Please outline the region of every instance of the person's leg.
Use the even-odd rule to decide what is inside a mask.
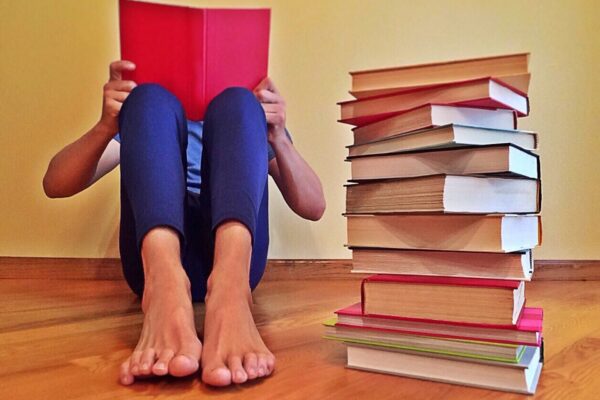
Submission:
[[[214,241],[214,253],[213,266],[207,284],[204,347],[202,357],[202,380],[208,384],[222,386],[270,374],[274,366],[274,358],[259,335],[251,313],[251,289],[257,284],[264,270],[268,243],[267,144],[266,121],[262,108],[249,90],[238,88],[231,88],[224,91],[210,103],[205,116],[201,195],[208,204]]]
[[[181,261],[181,241],[185,240],[184,229],[186,184],[185,179],[187,133],[185,113],[175,97],[160,85],[146,84],[135,88],[124,103],[119,118],[121,141],[121,196],[122,206],[120,240],[121,257],[125,276],[132,289],[142,297],[142,308],[145,315],[140,339],[133,353],[121,366],[120,379],[123,384],[131,384],[137,376],[162,375],[186,376],[198,370],[201,351],[201,344],[196,333],[190,291],[190,283]]]

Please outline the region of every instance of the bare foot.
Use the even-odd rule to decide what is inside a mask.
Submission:
[[[230,276],[220,276],[216,272],[219,268],[215,267],[209,281],[209,291],[206,297],[206,312],[204,332],[204,347],[202,355],[202,381],[210,385],[217,386],[226,386],[232,383],[243,383],[249,380],[270,375],[274,369],[275,358],[265,345],[255,325],[251,311],[252,302],[249,286],[245,285],[233,284]]]
[[[147,279],[142,302],[142,308],[145,314],[143,326],[138,344],[130,357],[121,365],[120,374],[120,380],[123,385],[131,385],[137,377],[161,376],[169,374],[178,377],[190,375],[198,370],[202,347],[197,335],[195,328],[189,281],[182,267],[170,268],[170,273],[154,279]]]

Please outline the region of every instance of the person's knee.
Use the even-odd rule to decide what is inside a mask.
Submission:
[[[162,104],[171,104],[179,102],[175,95],[163,86],[157,83],[144,83],[135,87],[130,93],[125,102],[157,103]]]
[[[172,111],[181,109],[181,104],[175,95],[161,85],[156,83],[144,83],[137,86],[130,92],[123,105],[121,113],[132,112],[147,112],[156,113],[165,110]]]
[[[185,113],[182,105],[175,95],[159,84],[153,83],[145,83],[137,86],[131,91],[122,106],[119,116],[119,124],[121,128],[121,134],[122,144],[127,141],[124,138],[131,135],[131,132],[139,131],[139,129],[124,129],[128,126],[138,126],[140,121],[153,120],[157,118],[162,119],[171,115],[175,115],[178,120],[185,120]]]
[[[215,97],[209,104],[206,111],[205,119],[214,118],[218,118],[219,115],[226,115],[230,116],[238,114],[243,116],[252,115],[256,115],[264,117],[264,112],[259,102],[251,91],[242,87],[229,87],[224,90]]]

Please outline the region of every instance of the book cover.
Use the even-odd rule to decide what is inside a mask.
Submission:
[[[198,8],[150,3],[128,0],[119,0],[121,58],[136,63],[136,70],[124,73],[123,79],[132,80],[138,84],[151,82],[160,84],[169,90],[182,102],[188,119],[202,120],[208,103],[224,89],[234,86],[244,87],[251,90],[267,76],[270,21],[270,9],[226,9]]]
[[[517,330],[531,332],[542,332],[543,309],[536,307],[523,307],[519,318],[516,324],[504,324],[502,325],[475,323],[455,321],[433,320],[427,320],[411,318],[400,316],[379,315],[375,316],[368,316],[384,319],[427,322],[427,323],[448,325],[457,326],[466,326],[482,328],[504,329],[511,330]],[[362,311],[362,304],[359,302],[334,312],[339,315],[358,316],[365,316]]]

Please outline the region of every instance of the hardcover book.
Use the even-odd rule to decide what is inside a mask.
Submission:
[[[348,243],[349,247],[362,247],[400,249],[431,250],[485,252],[511,252],[532,249],[541,243],[541,228],[540,217],[536,215],[496,215],[444,214],[347,214]]]
[[[514,54],[430,63],[397,67],[374,69],[350,72],[352,79],[352,88],[350,92],[355,98],[361,98],[416,88],[443,84],[487,77],[493,77],[526,94],[529,88],[530,76],[528,72],[529,53]]]
[[[352,252],[352,273],[381,274],[417,275],[432,276],[450,276],[476,278],[518,280],[530,281],[533,273],[534,267],[531,251],[508,253],[497,253],[473,252],[418,250],[380,249],[353,247]]]
[[[375,346],[354,344],[348,343],[347,347],[348,367],[356,369],[378,372],[429,380],[525,394],[533,394],[536,390],[543,364],[542,347],[531,347],[525,353],[518,364],[484,360],[478,362],[462,357],[454,357],[443,355],[426,355],[422,353],[406,350],[393,350]]]
[[[423,105],[432,103],[449,105],[496,108],[515,110],[519,116],[525,116],[529,114],[529,102],[527,96],[502,82],[491,78],[485,78],[468,81],[415,89],[362,99],[347,101],[339,103],[341,107],[341,115],[340,122],[361,126],[384,119],[394,114]]]
[[[472,323],[461,321],[446,321],[409,318],[404,316],[368,315],[362,314],[362,303],[357,303],[336,311],[338,326],[347,326],[357,328],[390,330],[402,333],[426,336],[513,344],[521,344],[531,346],[539,346],[541,342],[543,317],[543,308],[524,307],[516,324],[501,325],[495,324],[486,324],[478,322]]]
[[[427,104],[392,116],[388,118],[369,124],[353,128],[354,145],[360,144],[387,137],[422,129],[451,124],[456,124],[487,128],[508,130],[517,128],[517,117],[515,112],[511,110],[452,106],[433,104]]]
[[[507,213],[539,213],[541,204],[540,181],[532,179],[499,177],[464,176],[458,175],[435,175],[433,176],[375,181],[347,185],[346,213],[357,214],[432,212],[476,214]]]
[[[493,279],[485,279],[407,275],[374,275],[363,280],[361,289],[362,297],[362,310],[365,315],[405,316],[409,318],[493,324],[516,324],[525,303],[524,282]]]
[[[169,90],[182,102],[188,119],[202,121],[207,104],[218,94],[228,87],[239,86],[252,90],[267,75],[270,21],[270,9],[227,9],[197,8],[150,3],[128,0],[119,0],[121,58],[137,64],[134,71],[125,71],[122,79],[133,80],[138,84],[151,82],[160,84]]]
[[[406,178],[442,174],[465,175],[493,175],[518,177],[518,176],[536,179],[540,179],[540,169],[539,156],[516,146],[507,144],[480,146],[457,148],[425,150],[348,158],[351,164],[351,181],[362,181],[397,178]]]
[[[512,144],[527,150],[533,150],[537,148],[537,133],[520,130],[509,130],[484,128],[454,124],[450,124],[428,129],[415,131],[405,134],[396,135],[357,145],[348,146],[348,154],[349,158],[368,155],[377,155],[422,150],[427,150],[459,147],[504,144]]]

